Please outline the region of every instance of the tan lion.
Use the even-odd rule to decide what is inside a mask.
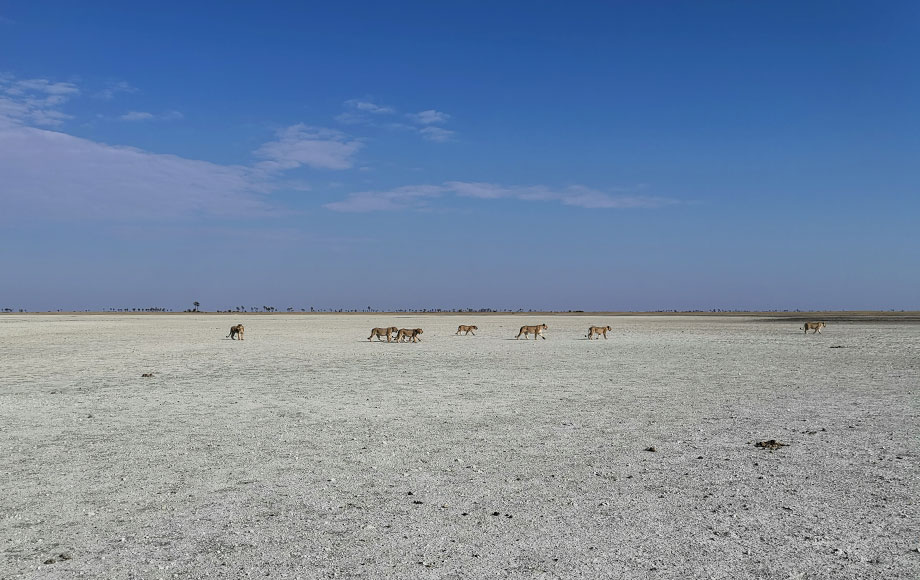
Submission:
[[[813,334],[816,333],[821,333],[821,328],[826,326],[826,322],[819,321],[817,322],[809,322],[805,323],[803,327],[800,327],[800,329],[803,329],[805,334],[807,334],[809,330],[813,330]]]
[[[471,333],[475,336],[475,333],[471,331],[478,329],[478,326],[472,325],[469,326],[465,325],[459,325],[456,333],[454,333],[458,335],[462,333],[460,332],[465,332],[465,336]]]
[[[519,333],[516,337],[518,340],[522,334],[526,337],[524,338],[527,339],[529,334],[534,334],[536,340],[538,336],[545,340],[545,336],[542,335],[543,330],[547,330],[548,326],[545,324],[534,326],[521,326]]]
[[[239,340],[243,340],[244,336],[244,327],[241,323],[237,325],[231,326],[230,332],[227,337],[235,340],[238,334]]]
[[[396,339],[397,342],[403,342],[403,339],[407,339],[411,342],[420,342],[420,338],[417,336],[423,333],[423,331],[420,327],[415,329],[399,329]]]
[[[606,325],[608,326],[591,326],[589,329],[589,333],[587,337],[590,341],[596,335],[595,339],[599,339],[602,334],[606,340],[607,339],[606,332],[612,330],[612,326]]]
[[[385,336],[387,340],[387,342],[391,342],[392,335],[398,332],[397,327],[388,327],[386,328],[373,328],[370,335],[367,340],[370,341],[373,337],[377,337],[378,341],[382,341],[380,337]]]

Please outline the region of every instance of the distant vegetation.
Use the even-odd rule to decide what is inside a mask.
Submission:
[[[328,308],[297,308],[289,306],[283,310],[288,313],[302,312],[323,313],[378,313],[382,312],[405,313],[468,313],[472,314],[501,313],[528,313],[541,312],[565,314],[575,314],[587,312],[583,310],[500,309],[490,308],[432,308],[382,310],[368,307],[362,309]],[[722,309],[716,308],[707,310],[699,309],[663,309],[634,312],[687,314],[704,313],[733,313],[742,314],[750,312],[779,313],[792,313],[826,311],[822,309],[803,310],[799,309],[773,309],[761,310],[739,309]],[[88,309],[76,310],[80,312],[156,313],[173,312],[173,309],[162,307],[108,307],[100,310]],[[236,306],[213,312],[220,313],[278,313],[277,307],[264,305],[262,306]],[[29,313],[27,308],[0,308],[0,313]],[[196,301],[192,307],[181,312],[188,313],[199,313],[206,312],[199,309],[200,303]],[[907,312],[903,309],[886,309],[878,312]],[[54,309],[40,312],[64,312],[64,309]],[[608,312],[628,312],[612,309]]]

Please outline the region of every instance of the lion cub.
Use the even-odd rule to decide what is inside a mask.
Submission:
[[[460,332],[465,332],[465,336],[471,333],[475,336],[475,332],[471,332],[474,330],[478,330],[478,326],[472,325],[469,326],[465,325],[459,325],[456,333],[454,333],[458,335],[462,333]]]
[[[231,326],[230,332],[227,337],[235,340],[238,334],[239,340],[243,340],[244,336],[244,327],[241,323],[237,325]]]

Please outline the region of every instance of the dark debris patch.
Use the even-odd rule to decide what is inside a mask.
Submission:
[[[774,439],[770,439],[772,440],[762,441],[755,443],[755,447],[767,449],[772,450],[778,449],[785,446],[788,446],[788,444],[782,443]]]

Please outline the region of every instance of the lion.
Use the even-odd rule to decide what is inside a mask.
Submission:
[[[241,323],[237,325],[231,326],[230,332],[227,337],[235,340],[238,334],[239,340],[243,340],[244,336],[244,327]]]
[[[461,332],[465,332],[465,336],[471,333],[475,336],[475,332],[471,332],[478,329],[478,326],[472,325],[469,326],[465,325],[459,325],[456,333],[458,336]]]
[[[612,330],[612,326],[606,325],[608,326],[590,326],[588,335],[586,335],[589,340],[596,336],[596,339],[599,339],[602,334],[606,340],[607,339],[606,332]]]
[[[391,342],[392,335],[398,332],[397,327],[389,327],[385,328],[373,328],[370,335],[367,340],[370,341],[373,337],[377,337],[378,341],[381,341],[381,336],[386,336],[387,342]]]
[[[517,340],[523,334],[527,340],[529,334],[534,334],[536,340],[538,336],[545,340],[545,336],[542,335],[542,331],[548,329],[548,326],[545,324],[541,324],[536,326],[522,326],[516,338]]]
[[[420,338],[417,336],[423,333],[423,331],[420,327],[415,329],[401,329],[399,330],[396,338],[396,342],[403,342],[404,338],[409,340],[411,342],[420,342]]]
[[[807,334],[809,330],[813,330],[813,334],[816,333],[821,333],[821,328],[826,326],[826,322],[819,321],[817,322],[809,322],[805,323],[803,327],[800,327],[800,329],[803,329],[805,334]]]

